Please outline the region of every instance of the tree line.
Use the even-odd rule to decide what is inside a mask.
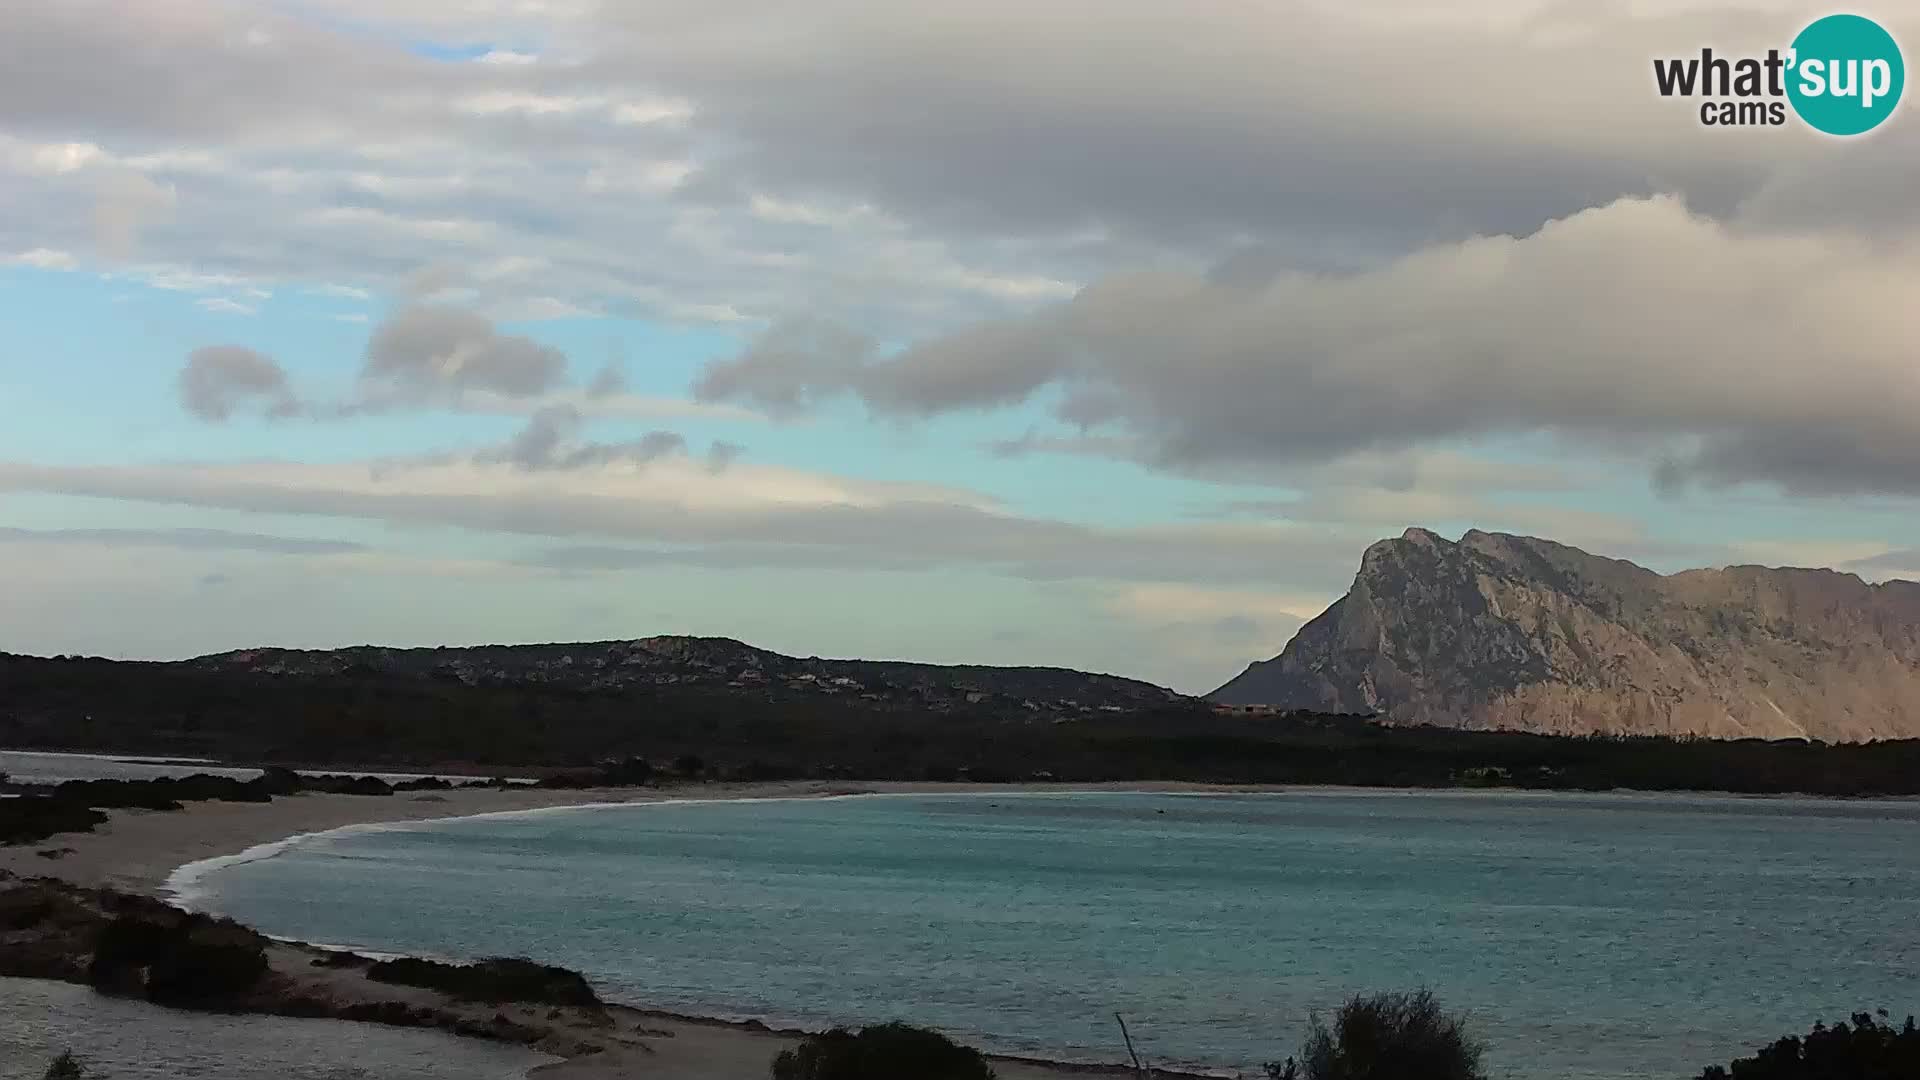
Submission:
[[[1192,700],[1136,711],[1050,718],[1006,708],[931,712],[844,698],[773,699],[725,688],[654,686],[598,691],[531,683],[490,687],[372,672],[311,677],[209,671],[170,665],[0,657],[0,746],[212,757],[232,762],[489,772],[576,773],[611,759],[697,763],[699,779],[1181,781],[1416,787],[1496,786],[1556,790],[1699,790],[1851,796],[1920,794],[1920,739],[1859,744],[1651,737],[1574,737],[1422,727],[1388,728],[1364,717],[1297,714],[1278,717],[1223,716]]]

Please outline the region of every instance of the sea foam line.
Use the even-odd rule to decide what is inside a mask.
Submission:
[[[804,799],[822,801],[909,794],[898,792],[844,792],[814,795],[683,798],[573,803],[448,815],[443,817],[355,823],[297,834],[250,846],[238,852],[194,860],[172,870],[162,885],[163,898],[185,911],[201,910],[198,904],[211,892],[204,879],[227,868],[273,859],[304,843],[343,836],[409,830],[422,827],[470,820],[536,817],[561,812],[626,808],[735,803],[766,803]]]
[[[271,859],[304,842],[334,836],[381,831],[416,823],[404,820],[391,822],[357,823],[323,830],[294,834],[281,839],[253,845],[236,853],[214,856],[190,862],[175,868],[162,884],[163,898],[185,911],[198,911],[197,901],[209,892],[203,885],[205,877],[224,869]]]
[[[1210,796],[1296,795],[1305,793],[1293,788],[1259,791],[1118,790],[1095,788],[1000,790],[989,788],[964,791],[865,791],[746,796],[721,796],[568,803],[450,815],[441,817],[356,823],[298,834],[249,847],[239,852],[192,861],[173,870],[162,885],[169,901],[186,910],[199,910],[195,905],[211,891],[203,883],[208,876],[231,867],[271,859],[303,843],[339,836],[403,830],[470,820],[533,818],[552,814],[625,808],[735,804],[758,804],[797,801],[823,802],[856,799],[951,797],[1040,798],[1111,794]],[[1378,790],[1354,789],[1355,794]]]

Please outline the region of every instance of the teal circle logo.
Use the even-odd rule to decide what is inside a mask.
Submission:
[[[1803,29],[1792,43],[1788,97],[1796,113],[1814,129],[1830,135],[1852,137],[1875,129],[1895,111],[1904,90],[1904,61],[1897,43],[1885,29],[1871,19],[1851,14],[1836,14],[1820,18]]]

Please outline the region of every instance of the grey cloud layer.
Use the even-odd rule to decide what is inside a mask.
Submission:
[[[1743,3],[1429,5],[1397,15],[1326,3],[1150,0],[904,5],[877,0],[517,5],[349,2],[311,10],[237,7],[211,0],[135,5],[79,1],[10,7],[0,34],[0,94],[23,167],[0,171],[0,198],[19,210],[0,223],[4,248],[84,253],[96,244],[71,205],[76,186],[130,170],[178,195],[166,227],[143,239],[146,258],[249,278],[395,283],[431,257],[495,257],[519,268],[476,280],[488,300],[556,299],[581,307],[720,321],[830,310],[881,336],[1033,302],[1124,262],[1217,259],[1229,245],[1282,266],[1364,266],[1418,244],[1484,232],[1517,231],[1626,194],[1674,191],[1716,216],[1813,223],[1913,224],[1920,201],[1910,180],[1916,135],[1906,130],[1845,147],[1787,132],[1707,138],[1685,108],[1652,93],[1649,54],[1778,44],[1821,5],[1791,0],[1760,14]],[[543,53],[534,64],[438,63],[399,47],[406,40],[518,42]],[[106,57],[116,78],[92,77]]]
[[[1257,524],[1210,524],[1117,528],[1003,514],[948,502],[899,500],[869,505],[801,505],[701,509],[613,493],[534,487],[511,492],[429,494],[345,481],[291,484],[270,471],[256,475],[230,468],[170,467],[91,468],[0,463],[0,491],[36,491],[242,511],[349,518],[409,525],[438,525],[586,542],[589,555],[561,550],[538,560],[567,568],[673,562],[709,565],[923,569],[970,566],[1035,579],[1099,578],[1297,585],[1336,592],[1350,578],[1356,553],[1371,536]],[[647,547],[606,547],[607,540]]]
[[[330,555],[359,553],[367,550],[363,544],[351,542],[288,537],[200,528],[146,529],[86,528],[36,529],[0,527],[0,543],[96,544],[114,547],[160,547],[199,551],[242,551],[275,554],[304,555]]]
[[[1667,480],[1764,481],[1797,491],[1920,491],[1920,370],[1912,362],[1920,340],[1903,298],[1920,286],[1920,242],[1909,232],[1868,240],[1835,230],[1795,231],[1727,224],[1690,214],[1676,199],[1623,201],[1554,222],[1530,236],[1482,238],[1424,249],[1372,271],[1338,275],[1283,273],[1248,283],[1175,273],[1114,275],[1061,304],[943,336],[882,357],[866,339],[777,329],[739,357],[711,366],[698,387],[708,397],[789,408],[850,392],[878,413],[909,416],[1004,407],[1049,389],[1058,418],[1093,435],[1118,435],[1157,465],[1307,463],[1479,434],[1544,432],[1659,457]]]
[[[753,184],[784,182],[856,194],[908,216],[957,228],[1023,231],[1089,224],[1148,233],[1174,245],[1253,235],[1311,248],[1317,241],[1389,251],[1420,240],[1519,230],[1625,195],[1677,190],[1718,213],[1804,174],[1876,176],[1862,154],[1789,133],[1785,139],[1705,138],[1689,106],[1654,94],[1649,57],[1780,45],[1828,6],[1806,0],[1773,5],[1588,3],[1434,4],[1386,17],[1374,5],[1216,0],[1062,0],[1042,5],[1003,0],[933,7],[853,0],[804,4],[741,0],[727,4],[654,3],[607,9],[620,49],[698,104],[702,122],[740,136],[744,151],[731,170]],[[1910,214],[1920,200],[1887,189]]]

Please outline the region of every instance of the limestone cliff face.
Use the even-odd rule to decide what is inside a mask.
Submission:
[[[1896,581],[1873,585],[1834,571],[1742,566],[1665,575],[1544,540],[1472,531],[1453,544],[1423,529],[1369,547],[1350,592],[1301,629],[1278,658],[1254,664],[1209,697],[1216,702],[1382,714],[1390,722],[1569,733],[1692,734],[1719,737],[1807,737],[1830,741],[1920,736],[1920,583]]]

